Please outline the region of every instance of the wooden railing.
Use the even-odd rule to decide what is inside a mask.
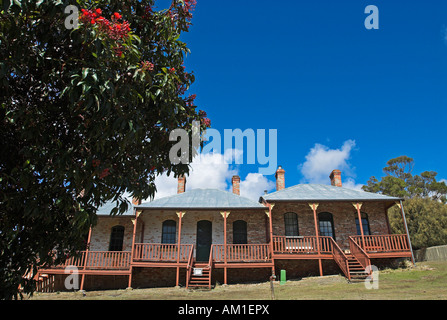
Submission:
[[[408,240],[407,235],[403,234],[397,235],[365,235],[362,239],[362,236],[353,236],[352,239],[363,249],[367,252],[401,252],[410,251],[410,248],[408,244]]]
[[[190,280],[193,267],[193,257],[194,247],[195,246],[191,245],[190,251],[189,253],[187,265],[186,272],[186,287],[188,290],[189,282]]]
[[[56,267],[61,268],[65,268],[69,266],[74,266],[78,268],[84,268],[86,260],[85,261],[87,251],[81,251],[77,256],[68,258],[65,262],[65,263]]]
[[[88,269],[103,269],[101,270],[108,269],[106,270],[112,269],[116,270],[117,269],[127,269],[130,267],[130,263],[131,251],[89,251],[87,257],[85,268]]]
[[[331,237],[318,237],[318,241],[319,247],[317,245],[317,236],[288,237],[282,236],[273,236],[273,251],[276,253],[314,254],[318,254],[318,247],[321,254],[328,254],[332,253],[332,246]]]
[[[213,256],[214,246],[212,245],[210,249],[210,254],[208,264],[209,270],[208,287],[210,290],[211,288],[212,273],[213,263]]]
[[[333,257],[335,261],[348,279],[349,280],[351,280],[351,277],[349,269],[348,260],[347,256],[345,255],[343,251],[333,239],[334,238],[330,237],[332,245],[332,251]]]
[[[187,262],[193,245],[191,244],[183,244],[179,245],[175,244],[163,244],[141,243],[136,243],[134,250],[134,261],[141,261],[164,262],[177,262],[177,257],[179,260],[179,262]]]
[[[239,262],[263,262],[271,260],[271,252],[269,244],[229,244],[226,248],[226,262],[230,263]],[[214,244],[211,253],[214,262],[225,262],[225,245],[221,244]]]
[[[364,269],[365,268],[371,265],[370,259],[369,255],[365,252],[353,238],[354,237],[349,237],[350,251],[353,256],[357,259]]]
[[[76,257],[72,257],[67,259],[65,263],[47,268],[41,268],[44,269],[58,269],[65,268],[69,266],[73,266],[79,269],[92,270],[90,269],[101,270],[126,270],[130,268],[130,263],[131,251],[81,251]]]

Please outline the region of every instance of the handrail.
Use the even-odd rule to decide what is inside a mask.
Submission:
[[[333,257],[336,262],[339,266],[340,268],[348,279],[349,280],[351,280],[351,277],[349,269],[348,259],[347,257],[332,237],[331,236],[332,247],[332,251]]]
[[[362,266],[362,267],[366,269],[367,267],[371,265],[370,258],[370,257],[354,239],[350,235],[349,239],[350,249],[351,254],[357,259]]]
[[[213,256],[213,251],[214,245],[211,245],[209,257],[208,268],[209,266],[209,271],[208,286],[210,290],[211,288],[211,278],[212,272]]]
[[[208,266],[211,268],[213,260],[213,249],[215,245],[211,245],[209,257]]]
[[[191,245],[191,247],[188,259],[187,265],[187,269],[186,271],[187,275],[186,284],[186,288],[188,288],[189,284],[190,276],[191,278],[192,269],[193,257],[194,245]]]

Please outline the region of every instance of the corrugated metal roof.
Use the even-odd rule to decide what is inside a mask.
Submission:
[[[266,210],[266,207],[255,201],[229,192],[215,189],[192,189],[194,190],[189,190],[183,193],[170,196],[159,199],[136,206],[137,209],[262,209]]]
[[[402,200],[399,198],[392,197],[379,194],[328,185],[316,184],[300,184],[262,196],[260,198],[270,202],[275,200],[280,201],[332,201],[373,201],[371,200],[380,201],[395,201]]]
[[[105,204],[98,208],[97,213],[97,215],[110,216],[110,213],[115,206],[116,206],[116,202],[110,201],[109,201],[105,203]],[[122,216],[131,216],[134,215],[133,205],[129,203],[127,211],[124,214],[123,212]],[[121,216],[121,215],[118,215],[116,216]]]

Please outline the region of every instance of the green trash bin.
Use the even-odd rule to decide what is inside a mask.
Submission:
[[[286,279],[286,270],[281,270],[280,279],[280,283],[281,285],[285,284],[287,280]]]

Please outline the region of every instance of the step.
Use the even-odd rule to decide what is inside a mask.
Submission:
[[[348,263],[349,265],[358,266],[356,265],[361,266],[361,264],[357,262],[353,263]]]
[[[354,272],[360,272],[364,273],[365,271],[365,269],[363,268],[349,268],[349,270],[351,273]]]
[[[350,267],[355,268],[360,268],[364,269],[362,265],[358,264],[352,265],[350,263],[349,267],[352,268]]]
[[[205,281],[190,281],[189,285],[195,285],[193,284],[202,285],[208,285],[209,283],[209,281],[207,280]]]
[[[193,280],[207,280],[211,278],[209,277],[201,277],[193,276],[189,279],[192,281]]]
[[[191,287],[204,288],[209,288],[209,286],[207,285],[191,285],[191,284],[187,287]]]

